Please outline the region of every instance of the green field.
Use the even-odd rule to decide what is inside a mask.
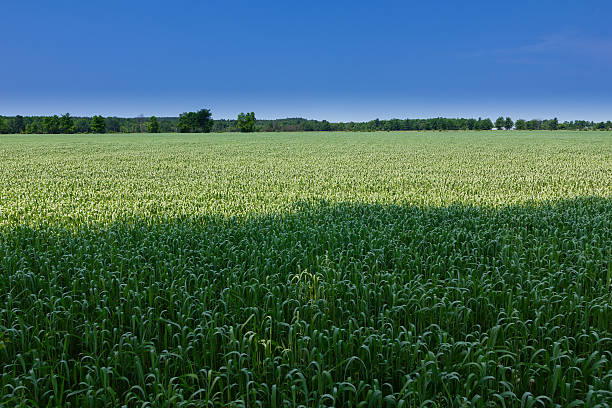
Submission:
[[[611,406],[612,396],[612,132],[499,132],[88,135],[0,136],[0,406],[233,406],[292,407],[296,406],[435,407],[460,406]]]

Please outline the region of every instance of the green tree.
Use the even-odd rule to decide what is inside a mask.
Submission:
[[[26,124],[25,131],[25,133],[30,134],[35,134],[40,133],[40,129],[38,124],[37,122],[34,122]]]
[[[182,133],[188,132],[192,131],[193,127],[194,118],[193,117],[194,112],[185,112],[181,114],[180,114],[178,119],[177,126],[177,130]]]
[[[91,130],[90,125],[91,127],[91,120],[87,118],[81,117],[76,117],[78,118],[73,118],[75,126],[75,132],[78,133],[89,133]]]
[[[23,116],[19,115],[16,115],[13,120],[12,123],[11,129],[12,133],[23,133],[25,130],[25,125],[24,121]]]
[[[4,134],[10,132],[10,129],[6,120],[3,116],[0,116],[0,133]]]
[[[552,130],[557,130],[559,127],[558,119],[556,117],[550,121],[549,124],[549,129]]]
[[[185,112],[180,115],[177,124],[177,130],[180,132],[198,132],[209,133],[213,127],[213,123],[211,111],[207,109],[202,109],[197,112]]]
[[[237,128],[242,132],[255,132],[255,120],[256,122],[254,111],[249,113],[239,113],[237,121]]]
[[[106,127],[105,122],[103,117],[99,115],[94,115],[91,121],[91,123],[90,127],[92,132],[95,133],[105,133],[106,129]]]
[[[526,122],[526,126],[527,130],[540,130],[542,127],[542,121],[537,119],[533,119]]]
[[[516,129],[519,130],[527,130],[526,121],[522,119],[518,119],[516,122]]]
[[[321,130],[324,131],[331,131],[332,129],[331,125],[327,120],[323,120],[321,123]],[[255,124],[255,120],[254,113],[252,113],[253,115],[253,125]]]
[[[56,134],[60,133],[60,118],[56,115],[52,116],[43,118],[42,127],[43,133]]]
[[[476,125],[476,129],[481,130],[491,130],[493,127],[493,122],[488,118],[485,119],[479,118]]]
[[[119,118],[115,117],[108,117],[104,119],[105,123],[105,128],[106,132],[119,132],[121,127],[121,121]]]
[[[151,133],[159,133],[160,129],[160,126],[158,121],[156,117],[154,116],[152,116],[148,124],[148,131]]]
[[[495,122],[495,127],[498,129],[502,129],[504,126],[505,128],[505,121],[503,117],[501,116],[497,118]]]
[[[207,109],[202,109],[195,113],[194,118],[195,127],[199,132],[210,133],[213,123],[211,111]]]
[[[513,128],[514,124],[513,120],[509,117],[506,117],[504,127],[507,129],[505,130],[509,130]]]
[[[75,127],[74,122],[72,118],[69,113],[65,113],[67,114],[62,115],[59,121],[59,129],[61,133],[75,133]]]

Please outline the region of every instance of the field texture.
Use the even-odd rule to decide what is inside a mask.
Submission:
[[[321,406],[408,407],[489,406],[611,406],[612,393],[612,135],[608,132],[470,132],[432,133],[359,133],[53,136],[8,136],[0,138],[0,406],[183,406],[314,407]]]

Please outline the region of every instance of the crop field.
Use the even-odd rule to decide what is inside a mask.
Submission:
[[[0,406],[127,407],[298,407],[463,407],[606,407],[612,405],[612,132],[493,132],[92,135],[25,135],[0,137]]]

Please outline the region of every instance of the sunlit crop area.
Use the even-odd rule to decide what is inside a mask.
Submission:
[[[612,405],[612,135],[608,132],[506,132],[348,133],[116,135],[25,135],[0,137],[0,406],[195,406],[329,407],[568,406],[603,407]]]

